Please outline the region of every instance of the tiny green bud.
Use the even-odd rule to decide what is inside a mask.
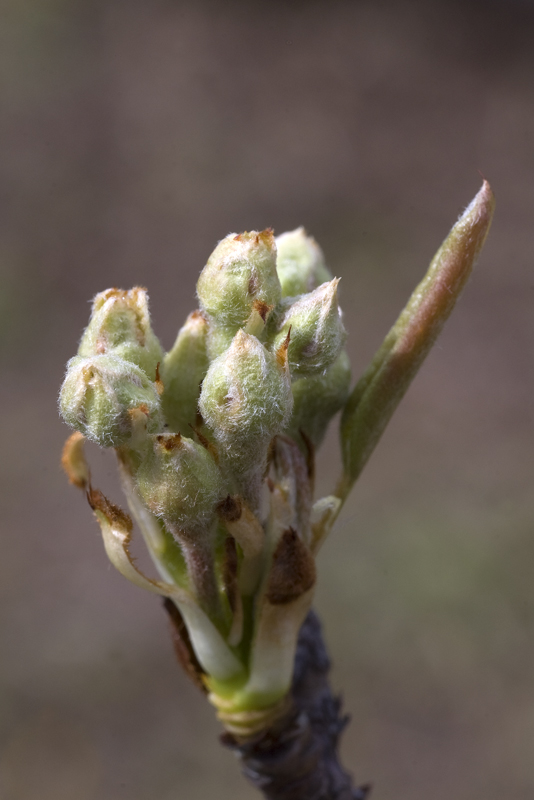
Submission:
[[[190,314],[180,331],[173,347],[165,356],[162,364],[161,377],[164,388],[161,401],[166,420],[173,432],[182,432],[189,430],[188,425],[194,426],[198,412],[197,408],[200,391],[200,385],[208,369],[207,340],[208,324],[201,312],[197,311]]]
[[[151,327],[146,289],[135,287],[129,291],[109,289],[99,294],[94,298],[90,322],[82,337],[78,351],[78,356],[89,357],[97,355],[110,354],[132,362],[141,368],[151,380],[154,380],[157,364],[163,360],[163,352],[159,341],[152,331]]]
[[[270,352],[255,337],[240,330],[235,336],[229,349],[211,363],[202,386],[199,407],[205,421],[212,430],[219,448],[221,460],[226,461],[233,473],[243,479],[250,470],[263,467],[269,443],[272,437],[283,429],[290,415],[293,403],[287,361],[286,349],[282,346],[276,354]]]
[[[302,377],[324,372],[336,359],[346,338],[346,332],[342,322],[337,296],[337,286],[340,279],[333,279],[308,294],[302,295],[288,307],[278,324],[278,332],[273,343],[275,349],[280,346],[291,330],[288,354],[291,375],[297,377]]]
[[[312,237],[308,236],[304,228],[300,227],[296,230],[284,233],[276,237],[277,255],[277,270],[282,289],[282,297],[301,295],[312,291],[323,283],[331,280],[332,276],[326,265],[322,250]]]
[[[260,304],[268,311],[278,303],[281,297],[281,288],[276,269],[276,247],[273,232],[269,229],[262,232],[255,231],[239,234],[231,234],[221,241],[210,257],[198,280],[197,291],[201,307],[213,320],[215,326],[230,329],[235,333],[238,329],[246,324],[256,304]]]
[[[136,481],[140,495],[150,510],[157,516],[165,520],[172,529],[188,534],[205,530],[215,512],[215,506],[221,499],[223,492],[221,473],[211,454],[201,445],[186,437],[176,434],[164,433],[153,437],[153,444],[139,468],[136,475]]]
[[[82,433],[89,439],[104,447],[117,447],[130,443],[141,428],[151,433],[161,428],[163,423],[158,394],[154,383],[149,380],[141,368],[114,355],[99,355],[88,358],[76,356],[68,362],[66,376],[60,392],[60,412],[65,422]]]
[[[298,444],[303,444],[301,435],[301,431],[306,434],[315,447],[319,447],[324,437],[328,425],[333,416],[344,406],[349,394],[351,373],[349,357],[343,349],[333,364],[325,373],[298,379],[292,383],[292,389],[294,400],[293,413],[286,433],[296,440]]]

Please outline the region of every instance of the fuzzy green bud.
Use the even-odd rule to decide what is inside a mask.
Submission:
[[[298,444],[303,444],[301,432],[305,434],[317,449],[320,445],[326,432],[327,426],[334,415],[344,406],[349,394],[351,373],[350,368],[350,362],[346,351],[342,350],[333,365],[323,374],[298,379],[292,383],[292,389],[294,400],[293,413],[286,433],[296,440]]]
[[[78,355],[83,357],[110,354],[131,362],[140,367],[150,379],[154,380],[157,364],[163,360],[163,352],[159,341],[151,329],[147,292],[138,286],[128,291],[109,289],[96,295],[93,302],[91,319],[82,337],[78,351]]]
[[[331,280],[332,276],[326,265],[322,250],[312,237],[308,236],[304,228],[300,227],[296,230],[284,233],[276,237],[277,255],[277,270],[282,289],[282,297],[300,295],[312,291],[320,285]]]
[[[278,331],[273,344],[275,349],[279,348],[291,330],[288,354],[291,375],[297,377],[302,377],[320,373],[327,369],[336,359],[346,338],[346,332],[342,322],[337,295],[337,286],[340,279],[333,279],[308,294],[302,295],[286,309],[278,323]]]
[[[253,231],[240,234],[231,234],[221,241],[210,257],[199,278],[197,285],[197,292],[201,307],[211,318],[215,326],[232,330],[234,334],[238,328],[245,326],[255,307],[261,307],[264,318],[281,299],[281,288],[276,269],[276,247],[273,232],[269,229],[262,232]]]
[[[68,361],[66,376],[60,392],[60,412],[65,422],[82,433],[89,439],[104,447],[118,447],[132,442],[132,437],[140,431],[154,432],[162,428],[163,422],[158,394],[155,385],[137,365],[113,355],[101,355],[88,358],[77,356]]]
[[[190,439],[179,434],[164,433],[153,437],[153,444],[138,470],[136,476],[136,482],[140,495],[152,513],[161,518],[173,529],[186,533],[192,533],[205,530],[214,514],[215,505],[220,501],[223,493],[223,485],[221,473],[212,455],[204,447]]]
[[[203,382],[199,405],[204,420],[212,430],[219,448],[221,460],[225,460],[234,473],[242,478],[251,470],[264,464],[268,445],[272,437],[283,429],[290,415],[293,403],[287,361],[287,347],[282,346],[277,353],[270,352],[254,336],[238,330],[229,349],[212,363]]]
[[[189,425],[194,426],[198,412],[198,400],[200,393],[200,386],[208,368],[207,342],[208,324],[201,312],[197,311],[190,314],[180,331],[172,349],[165,355],[161,370],[161,378],[164,388],[161,399],[162,405],[166,420],[173,432],[183,432],[189,430]]]

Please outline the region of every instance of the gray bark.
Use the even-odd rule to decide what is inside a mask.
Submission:
[[[333,696],[328,680],[330,662],[322,636],[320,621],[312,610],[303,624],[299,637],[292,688],[292,707],[290,712],[271,729],[253,741],[240,743],[227,733],[221,737],[223,744],[233,750],[241,761],[243,773],[254,786],[263,793],[266,800],[363,800],[369,795],[370,786],[353,787],[352,777],[340,765],[337,751],[340,735],[348,721],[348,716],[342,714],[340,698]]]

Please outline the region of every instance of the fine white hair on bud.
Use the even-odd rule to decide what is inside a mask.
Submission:
[[[79,345],[78,356],[89,357],[98,355],[111,354],[135,364],[142,369],[150,379],[154,381],[157,365],[163,358],[163,351],[157,338],[152,331],[148,306],[148,296],[146,290],[140,287],[135,287],[131,290],[109,289],[96,295],[93,301],[91,318]]]
[[[338,356],[346,338],[346,332],[344,328],[338,303],[337,288],[340,279],[335,279],[323,284],[310,293],[302,295],[287,307],[287,300],[283,303],[284,311],[277,325],[278,331],[274,339],[273,346],[276,350],[290,333],[288,356],[291,373],[293,377],[302,377],[322,373],[332,365]]]
[[[150,433],[162,429],[163,421],[156,385],[148,379],[144,371],[133,363],[112,355],[102,355],[86,358],[77,356],[68,361],[66,377],[61,389],[59,401],[60,412],[65,422],[83,434],[90,440],[104,447],[119,447],[129,443],[139,432],[140,427]]]
[[[215,507],[223,495],[223,480],[219,469],[211,453],[201,445],[190,439],[179,434],[164,433],[152,437],[152,443],[136,474],[136,481],[139,493],[152,513],[164,520],[175,530],[188,534],[205,531],[215,513]]]
[[[210,257],[197,282],[197,293],[202,310],[208,314],[214,326],[230,330],[234,333],[247,322],[255,306],[260,306],[266,315],[281,299],[281,288],[276,269],[276,246],[272,230],[268,229],[261,232],[254,231],[240,234],[230,234],[221,241]]]
[[[282,297],[293,297],[312,291],[320,285],[331,280],[332,276],[325,263],[323,252],[312,236],[308,236],[304,228],[300,227],[295,230],[284,233],[276,237],[277,255],[277,270],[282,289]]]
[[[199,405],[204,420],[211,429],[218,445],[221,459],[238,477],[242,478],[255,468],[262,470],[271,438],[284,428],[291,414],[293,401],[285,351],[273,354],[255,337],[239,330],[227,351],[212,362],[203,382]]]

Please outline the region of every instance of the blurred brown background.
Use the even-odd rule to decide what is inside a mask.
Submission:
[[[355,376],[363,369],[454,220],[478,189],[481,172],[490,179],[498,199],[496,219],[481,261],[450,323],[385,435],[321,557],[318,602],[335,665],[333,677],[353,718],[343,741],[344,759],[362,781],[373,781],[375,800],[526,800],[534,797],[534,499],[533,495],[534,297],[534,4],[510,2],[220,2],[165,0],[2,0],[0,29],[1,115],[0,125],[2,414],[0,604],[0,797],[4,800],[253,800],[231,755],[220,748],[214,715],[176,666],[159,601],[128,584],[108,565],[95,522],[81,494],[68,486],[57,464],[67,430],[57,418],[56,397],[65,362],[74,352],[94,293],[109,286],[148,285],[155,328],[167,348],[194,301],[195,278],[216,242],[230,231],[273,226],[278,233],[303,223],[324,246],[332,271],[340,277]],[[118,499],[112,459],[91,453],[99,485]],[[320,461],[322,491],[329,491],[336,471],[337,445],[333,434]]]

